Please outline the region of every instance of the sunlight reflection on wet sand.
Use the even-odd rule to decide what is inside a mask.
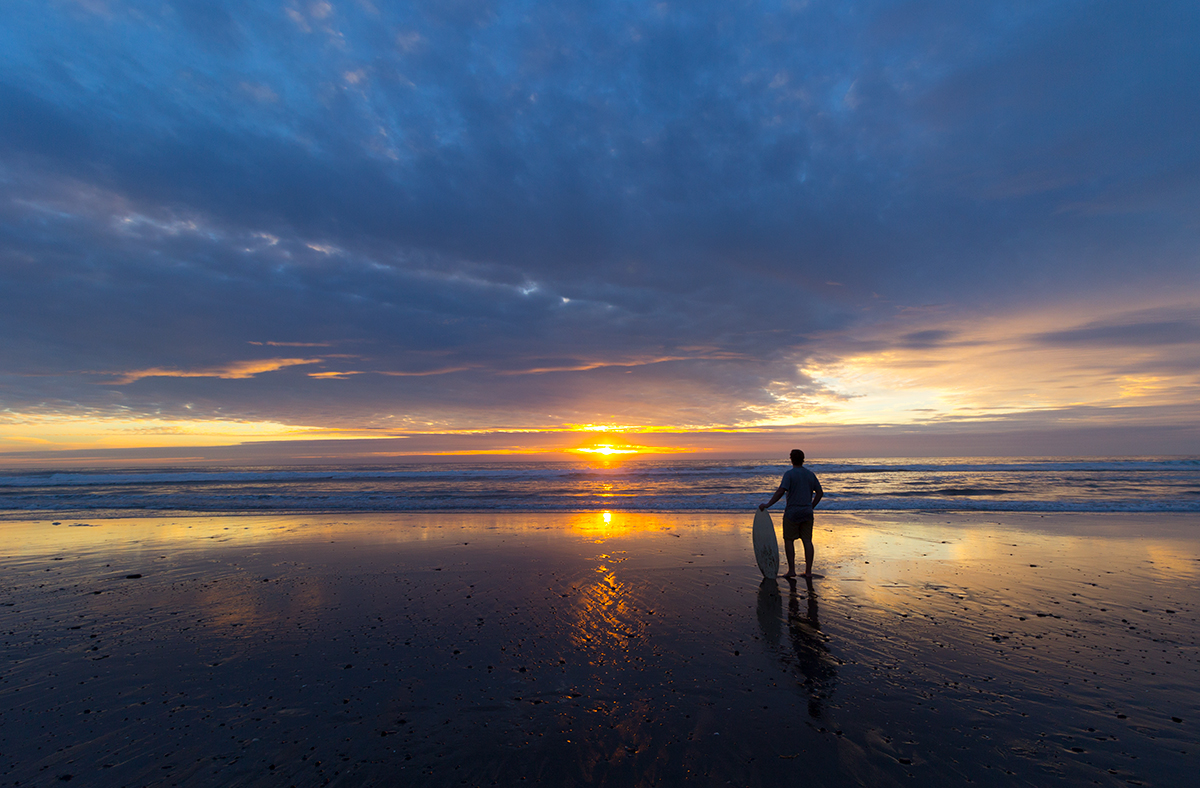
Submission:
[[[104,519],[0,523],[0,606],[7,669],[0,691],[0,782],[28,784],[66,775],[113,784],[356,784],[404,780],[404,784],[507,784],[536,779],[562,784],[648,785],[682,781],[763,785],[804,778],[824,783],[907,784],[912,777],[938,781],[1176,782],[1196,757],[1200,677],[1197,608],[1200,550],[1194,518],[1168,515],[819,515],[814,585],[760,579],[749,547],[750,514],[633,514],[616,511],[569,514],[437,514]]]

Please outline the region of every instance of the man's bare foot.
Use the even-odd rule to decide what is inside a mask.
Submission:
[[[802,573],[799,575],[800,577],[809,578],[813,577],[812,571],[809,571]]]
[[[795,578],[796,574],[794,570],[788,572],[783,575],[784,578]]]

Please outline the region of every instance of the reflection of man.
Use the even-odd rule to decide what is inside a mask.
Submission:
[[[822,717],[825,701],[832,695],[837,678],[837,659],[831,654],[820,629],[817,598],[811,579],[807,579],[807,607],[805,616],[800,615],[800,602],[796,580],[788,580],[790,587],[788,610],[788,626],[799,670],[805,677],[803,683],[809,694],[809,715],[815,719]]]
[[[789,452],[793,467],[784,474],[780,485],[768,503],[759,505],[759,509],[764,510],[776,503],[786,493],[787,501],[783,518],[783,533],[789,570],[783,577],[796,578],[794,541],[798,538],[802,541],[805,554],[805,571],[801,576],[807,578],[811,577],[814,551],[812,537],[814,517],[813,510],[823,496],[823,491],[816,475],[803,466],[805,457],[801,450],[796,449]]]
[[[776,578],[764,578],[758,592],[757,615],[760,629],[769,652],[777,652],[782,662],[798,672],[796,687],[807,695],[809,716],[817,720],[823,716],[825,703],[832,697],[837,681],[839,660],[831,653],[826,635],[822,631],[819,623],[817,594],[810,578],[806,580],[806,605],[802,606],[798,581],[794,578],[788,580],[789,589],[786,620],[787,634],[792,649],[781,648],[782,599]]]

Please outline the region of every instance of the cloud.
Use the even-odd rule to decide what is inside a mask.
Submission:
[[[1200,322],[1185,320],[1169,320],[1137,323],[1095,323],[1073,329],[1036,334],[1031,337],[1035,342],[1061,346],[1082,345],[1096,347],[1156,347],[1173,345],[1194,344],[1200,342]]]
[[[1038,382],[1055,406],[1090,385],[1108,392],[1118,379],[1171,378],[1156,398],[1181,396],[1198,324],[1170,309],[1194,299],[1200,159],[1194,137],[1200,114],[1200,16],[1193,4],[856,3],[851,14],[820,4],[751,9],[714,2],[651,6],[610,3],[545,4],[521,10],[475,3],[354,4],[184,3],[114,5],[102,24],[59,6],[15,2],[0,9],[0,404],[7,408],[69,407],[222,414],[344,427],[584,423],[605,419],[725,426],[832,418],[874,419],[885,401],[945,414],[965,407],[1018,408],[1012,390],[971,385],[970,377],[1015,379],[1054,349],[1168,349],[1172,355],[1097,354],[1069,381],[1065,355]],[[346,353],[233,364],[247,347],[338,348]],[[1058,312],[1064,319],[1023,326],[1017,316]],[[1127,315],[1118,304],[1147,304],[1147,314]]]
[[[232,362],[223,366],[201,369],[181,370],[154,368],[116,373],[116,378],[106,383],[123,386],[148,378],[217,378],[231,380],[249,379],[262,374],[293,366],[321,363],[322,359],[267,359],[260,360]]]
[[[903,347],[915,349],[920,348],[933,348],[944,344],[956,337],[956,332],[943,329],[926,329],[905,334],[900,339],[899,344]]]

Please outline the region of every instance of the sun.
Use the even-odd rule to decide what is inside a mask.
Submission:
[[[639,449],[628,447],[621,447],[608,444],[602,444],[594,446],[569,449],[573,452],[606,456],[637,454],[639,453]]]

